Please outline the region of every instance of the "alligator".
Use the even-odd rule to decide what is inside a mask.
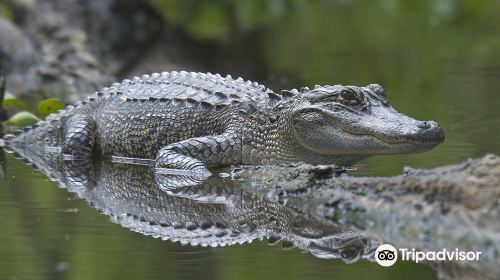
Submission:
[[[189,171],[197,174],[210,175],[208,168],[227,166],[237,164],[263,165],[301,161],[312,164],[328,164],[347,165],[371,155],[409,153],[429,150],[444,140],[444,134],[438,123],[431,121],[419,121],[397,112],[389,103],[382,87],[376,84],[370,84],[365,87],[334,85],[316,86],[312,89],[305,87],[276,93],[257,83],[208,73],[178,72],[174,71],[136,77],[103,89],[74,106],[70,106],[31,127],[26,128],[15,135],[6,139],[7,146],[39,144],[48,147],[61,147],[62,153],[78,158],[87,158],[93,155],[153,159],[157,168]]]

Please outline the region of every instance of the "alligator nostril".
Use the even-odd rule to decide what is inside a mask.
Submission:
[[[431,127],[432,125],[429,123],[431,122],[425,121],[421,122],[420,121],[417,125],[417,127],[423,129],[427,129]]]
[[[419,121],[416,125],[420,130],[417,132],[418,138],[424,142],[433,142],[431,143],[439,142],[439,143],[444,141],[444,133],[440,126],[435,122],[433,121]]]

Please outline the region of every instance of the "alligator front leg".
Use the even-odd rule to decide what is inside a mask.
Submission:
[[[90,157],[94,148],[95,123],[89,116],[82,114],[78,114],[69,118],[65,126],[64,141],[62,148],[62,154],[71,156],[74,158],[85,158]]]
[[[224,166],[241,163],[241,141],[234,133],[228,133],[215,136],[208,136],[193,138],[174,143],[164,147],[157,154],[155,168],[183,170],[206,177],[212,175],[206,167],[215,167]]]

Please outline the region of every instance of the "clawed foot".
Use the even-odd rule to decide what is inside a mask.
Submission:
[[[196,178],[205,179],[212,175],[212,174],[200,160],[190,157],[185,156],[170,150],[163,150],[158,153],[155,164],[156,171],[158,174],[175,175],[183,175]]]
[[[155,174],[156,180],[160,187],[165,190],[169,190],[184,187],[197,185],[203,182],[213,174],[204,166],[204,165],[201,161],[176,154],[163,153],[157,157],[155,165]]]

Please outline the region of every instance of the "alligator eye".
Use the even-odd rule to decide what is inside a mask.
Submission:
[[[342,91],[341,90],[340,97],[344,104],[349,105],[353,105],[360,104],[362,101],[364,97],[365,96],[360,96],[363,94],[361,93],[357,93],[351,89],[346,89]]]
[[[355,246],[349,246],[345,248],[344,248],[340,251],[340,255],[342,259],[347,261],[352,260],[353,260],[359,257],[361,252],[360,248],[359,248]]]
[[[351,100],[356,99],[355,92],[351,91],[353,90],[347,89],[345,90],[343,90],[340,94],[343,99],[348,101]]]

